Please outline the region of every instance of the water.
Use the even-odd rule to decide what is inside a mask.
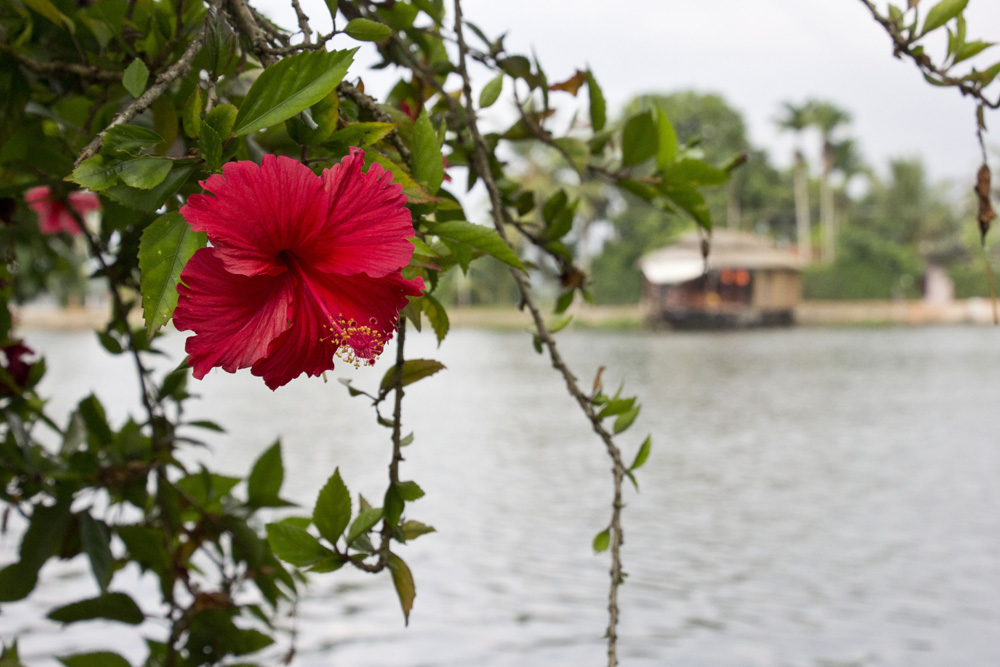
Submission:
[[[653,454],[638,476],[642,492],[626,491],[624,564],[630,578],[621,590],[620,657],[624,666],[995,666],[1000,662],[1000,440],[995,402],[1000,391],[1000,344],[991,328],[930,328],[922,329],[802,329],[715,334],[561,333],[563,351],[587,387],[599,363],[607,365],[604,384],[640,395],[644,411],[622,441],[629,459],[647,432],[654,436]],[[608,557],[591,553],[590,541],[608,522],[611,496],[609,461],[544,358],[532,353],[528,334],[455,330],[440,351],[427,335],[411,336],[410,356],[441,359],[449,369],[408,388],[403,428],[417,433],[401,470],[428,492],[407,513],[439,530],[400,549],[416,577],[418,598],[406,629],[389,578],[342,571],[317,578],[294,618],[298,666],[602,665]],[[231,432],[210,438],[212,462],[224,472],[245,474],[254,459],[281,433],[286,467],[286,496],[307,506],[336,465],[352,492],[380,499],[389,455],[388,430],[378,426],[364,398],[350,398],[338,383],[302,379],[272,394],[256,377],[218,373],[195,385],[205,400],[193,417],[213,415]],[[43,569],[41,589],[27,601],[3,608],[0,637],[22,634],[21,655],[34,659],[81,650],[116,648],[141,658],[142,645],[87,625],[60,630],[43,617],[58,602],[94,592],[83,562]],[[117,360],[109,373],[92,334],[26,333],[30,344],[48,354],[50,374],[43,389],[60,388],[50,410],[61,415],[92,385],[116,420],[135,410],[128,360]],[[372,370],[333,372],[372,389],[388,365]],[[150,584],[126,570],[112,587]],[[175,334],[166,346],[179,351],[183,339]],[[0,555],[10,561],[10,538]]]

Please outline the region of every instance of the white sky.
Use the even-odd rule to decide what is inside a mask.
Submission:
[[[617,3],[593,0],[465,0],[464,15],[491,36],[506,32],[507,51],[531,56],[533,48],[552,82],[567,78],[577,69],[590,65],[605,92],[611,116],[616,116],[628,98],[644,92],[669,92],[685,89],[719,93],[745,116],[753,144],[767,150],[778,167],[788,165],[792,148],[791,136],[779,134],[773,123],[783,101],[799,102],[811,97],[826,99],[851,112],[854,121],[848,132],[857,138],[865,158],[882,173],[889,157],[922,155],[932,178],[971,184],[980,156],[975,136],[974,105],[955,90],[929,86],[911,62],[893,59],[889,38],[858,0],[621,0]],[[1000,0],[971,0],[965,14],[969,27],[968,39],[1000,39]],[[377,73],[365,73],[363,65],[371,60],[372,46],[364,45],[348,77],[362,76],[374,93],[390,81]],[[285,0],[253,0],[285,27],[297,25]],[[329,20],[323,0],[304,0],[303,5],[316,26],[328,30]],[[999,45],[974,61],[983,68],[1000,59]],[[332,49],[356,45],[346,36],[333,39]],[[988,143],[1000,146],[1000,124]],[[987,115],[987,126],[1000,123],[1000,114]],[[922,0],[923,15],[933,0]],[[816,154],[818,140],[808,147]]]

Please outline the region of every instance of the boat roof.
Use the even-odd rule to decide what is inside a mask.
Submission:
[[[697,231],[687,233],[678,238],[676,242],[668,246],[646,254],[639,261],[639,266],[647,280],[654,284],[673,284],[688,281],[703,275],[708,270],[735,269],[762,270],[783,270],[800,271],[803,263],[794,252],[776,247],[771,240],[745,232],[720,229],[714,231],[710,236],[704,235],[709,241],[709,254],[706,262],[702,255],[702,234]]]

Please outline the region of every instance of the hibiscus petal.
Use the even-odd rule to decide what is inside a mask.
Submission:
[[[348,276],[295,272],[296,279],[295,305],[292,325],[282,337],[274,341],[266,357],[254,364],[251,371],[264,379],[268,387],[275,389],[301,374],[316,376],[334,367],[333,357],[337,351],[339,340],[335,334],[336,328],[351,320],[377,331],[379,340],[383,343],[390,340],[395,329],[399,311],[407,304],[407,296],[418,296],[423,288],[422,279],[406,280],[398,273],[376,279],[362,274]]]
[[[329,198],[320,179],[307,167],[298,161],[282,156],[265,155],[260,165],[250,161],[231,162],[224,165],[222,175],[214,174],[201,184],[214,195],[192,195],[180,211],[194,230],[206,232],[226,270],[245,275],[276,275],[285,271],[285,266],[276,258],[279,251],[310,246],[324,226],[329,208]]]
[[[337,165],[323,172],[322,179],[331,199],[330,208],[323,234],[318,237],[316,245],[297,251],[315,268],[326,273],[350,274],[365,273],[373,277],[385,276],[407,265],[414,251],[413,245],[406,240],[414,235],[410,211],[404,207],[407,200],[400,184],[392,185],[393,175],[377,164],[372,164],[366,173],[362,173],[365,152],[353,147],[348,155]]]
[[[182,284],[178,286],[179,299],[173,318],[177,330],[193,330],[196,334],[188,339],[186,346],[194,377],[200,379],[212,368],[218,366],[229,372],[249,367],[266,355],[271,343],[289,329],[293,294],[293,282],[288,274],[276,277],[238,275],[227,271],[215,248],[198,249],[181,274]]]

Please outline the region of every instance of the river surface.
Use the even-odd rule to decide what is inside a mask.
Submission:
[[[586,388],[601,364],[606,386],[639,396],[644,408],[634,427],[620,439],[629,460],[647,432],[653,435],[653,454],[637,476],[641,491],[626,488],[624,567],[629,576],[621,592],[620,656],[623,667],[920,666],[996,667],[1000,662],[1000,334],[994,328],[798,329],[715,334],[563,332],[560,345]],[[428,334],[410,336],[407,356],[440,359],[449,369],[407,388],[403,427],[416,433],[401,470],[428,494],[407,508],[407,515],[438,529],[399,549],[416,578],[417,598],[406,628],[389,577],[342,571],[317,577],[292,619],[298,666],[600,666],[604,660],[608,558],[591,551],[591,538],[608,522],[611,498],[610,463],[545,358],[532,352],[529,334],[454,330],[440,349]],[[350,398],[335,378],[350,376],[358,387],[374,389],[389,361],[373,369],[332,371],[329,382],[300,379],[273,393],[245,371],[233,376],[218,371],[191,386],[202,396],[191,415],[215,418],[230,431],[209,436],[210,450],[197,453],[224,472],[246,474],[255,457],[281,435],[286,468],[284,495],[308,507],[336,466],[352,492],[380,499],[389,455],[388,437],[364,398]],[[50,656],[86,650],[116,649],[138,660],[145,650],[132,631],[88,623],[63,629],[43,618],[50,607],[96,592],[85,562],[47,565],[36,594],[0,613],[0,638],[20,637],[21,654],[30,666],[55,664]],[[47,355],[49,371],[42,390],[55,395],[49,410],[60,418],[92,387],[116,421],[138,411],[127,358],[108,364],[93,335],[27,331],[27,343]],[[111,589],[153,589],[149,581],[128,570],[116,576]],[[0,547],[2,563],[12,559],[17,537],[7,536]],[[173,333],[163,346],[178,354],[184,339]],[[162,627],[147,622],[147,635],[162,635]]]

